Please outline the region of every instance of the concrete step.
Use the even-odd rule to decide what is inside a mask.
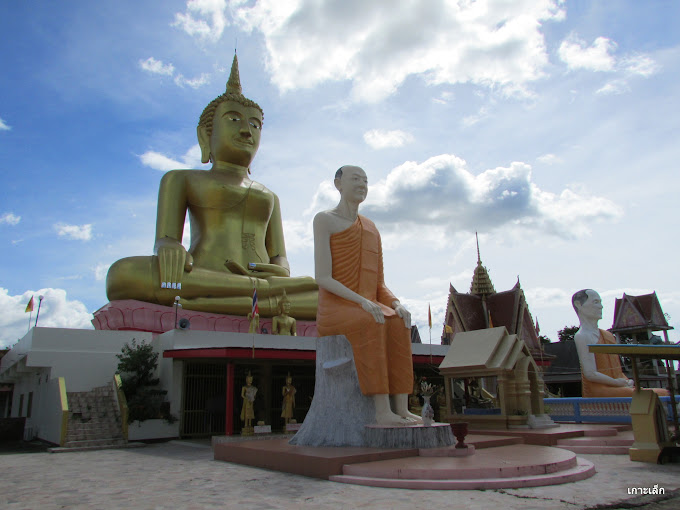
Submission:
[[[527,474],[515,476],[483,476],[468,478],[431,478],[423,477],[413,478],[401,473],[394,477],[372,476],[353,474],[332,475],[329,479],[336,482],[378,487],[391,488],[446,490],[476,490],[510,488],[536,487],[574,482],[588,478],[595,474],[595,469],[593,463],[577,457],[575,465],[563,469],[535,474]],[[472,460],[474,456],[465,458],[466,462]]]
[[[602,446],[580,445],[558,445],[558,447],[579,454],[591,454],[614,455],[629,455],[629,446]]]
[[[83,447],[108,446],[122,446],[127,442],[121,437],[107,437],[109,438],[88,439],[84,440],[66,441],[64,447],[72,448]]]
[[[583,437],[585,438],[575,438],[559,440],[557,444],[558,447],[569,446],[623,446],[630,447],[634,442],[634,438],[616,437],[592,438]]]
[[[118,445],[111,445],[89,446],[65,447],[54,447],[47,450],[50,453],[65,453],[72,452],[91,451],[112,449],[133,448],[145,447],[146,444],[138,442],[131,442]]]

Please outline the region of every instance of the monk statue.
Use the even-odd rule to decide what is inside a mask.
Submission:
[[[279,301],[279,306],[278,308],[279,314],[273,318],[272,325],[272,334],[277,335],[297,336],[296,319],[295,319],[289,315],[291,307],[291,303],[287,296],[285,290],[282,297]]]
[[[586,398],[603,397],[632,397],[634,390],[633,386],[634,382],[626,377],[622,370],[619,356],[615,354],[593,353],[589,351],[588,344],[617,344],[614,334],[598,328],[598,323],[602,316],[602,301],[598,293],[591,289],[585,289],[577,292],[572,297],[572,304],[579,318],[580,324],[579,330],[575,333],[574,340],[580,362],[582,374],[582,397]],[[661,397],[669,394],[667,390],[658,388],[652,389]]]
[[[258,104],[243,96],[238,69],[238,62],[235,55],[225,93],[213,100],[203,111],[197,129],[202,163],[212,162],[211,170],[174,170],[166,173],[160,182],[156,227],[155,255],[124,258],[114,263],[108,272],[106,288],[109,300],[134,299],[169,306],[173,304],[175,295],[180,293],[183,309],[247,316],[250,310],[253,286],[258,290],[260,313],[266,318],[277,314],[277,298],[285,289],[300,319],[315,319],[318,287],[311,277],[291,277],[285,247],[279,199],[272,191],[249,178],[251,164],[259,147],[264,113]],[[188,251],[181,245],[187,211],[191,227],[191,243]]]
[[[381,239],[374,222],[358,214],[358,205],[365,200],[367,193],[367,178],[364,170],[356,166],[343,166],[336,172],[334,183],[340,194],[340,203],[333,209],[319,213],[314,217],[315,274],[319,289],[319,302],[317,314],[317,327],[319,336],[345,335],[352,346],[360,388],[363,394],[373,396],[376,413],[376,423],[384,425],[407,425],[423,421],[408,411],[408,395],[412,391],[413,375],[410,328],[411,315],[384,284]]]

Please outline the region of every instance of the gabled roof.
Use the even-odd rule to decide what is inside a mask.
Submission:
[[[630,296],[624,293],[623,298],[617,298],[615,302],[614,320],[611,331],[617,333],[630,333],[651,330],[653,331],[673,329],[666,320],[656,293],[637,296]]]

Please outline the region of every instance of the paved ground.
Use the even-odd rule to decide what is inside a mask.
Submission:
[[[668,510],[680,508],[680,464],[659,465],[631,462],[626,456],[580,455],[596,464],[598,474],[587,480],[575,483],[530,489],[475,491],[423,491],[352,486],[241,466],[212,460],[212,451],[207,443],[175,442],[149,445],[144,448],[51,454],[46,452],[0,454],[0,508],[8,510],[80,508],[97,509],[203,509],[222,508],[293,509],[382,508],[393,510],[421,508],[474,509],[606,509],[643,508],[647,510]],[[651,487],[656,484],[665,489],[665,496],[628,496],[628,487]]]

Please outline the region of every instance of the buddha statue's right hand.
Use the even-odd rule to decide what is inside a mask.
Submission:
[[[363,309],[371,314],[377,323],[384,324],[385,320],[384,315],[380,306],[373,302],[365,298],[361,303]]]
[[[181,289],[182,276],[185,271],[190,272],[193,266],[193,258],[179,241],[168,237],[157,239],[155,250],[159,264],[159,272],[161,284],[161,288]]]

